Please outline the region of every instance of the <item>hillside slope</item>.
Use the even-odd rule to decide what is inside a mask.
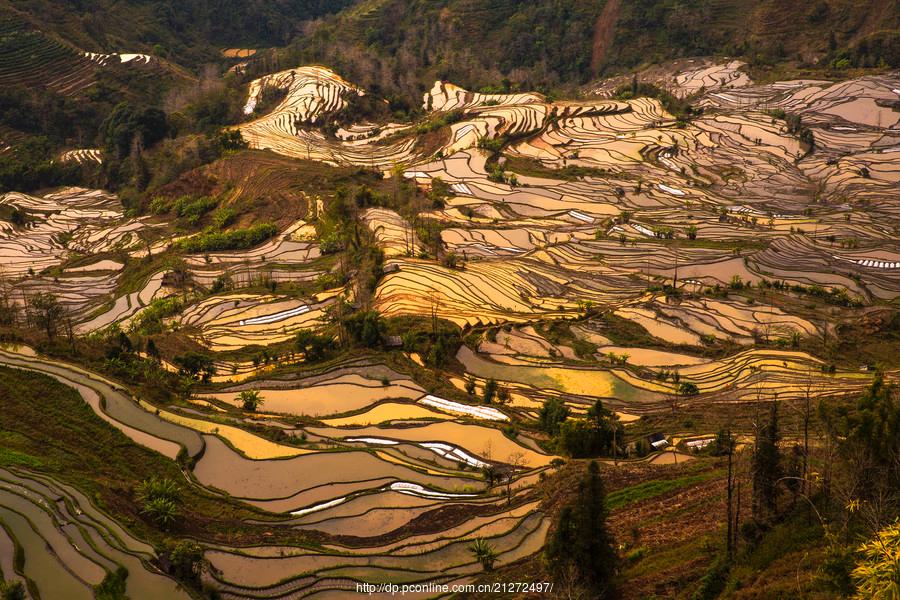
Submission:
[[[341,9],[353,0],[256,0],[249,2],[234,0],[211,1],[207,0],[174,1],[170,0],[126,1],[100,0],[28,0],[18,1],[0,0],[0,13],[13,13],[44,31],[54,34],[77,47],[96,52],[145,52],[160,55],[180,64],[192,66],[215,58],[221,48],[231,46],[245,46],[252,47],[282,45],[288,42],[297,31],[298,24]]]
[[[343,11],[294,42],[290,59],[298,61],[320,60],[332,64],[348,76],[370,87],[374,84],[410,91],[439,77],[479,87],[506,79],[530,88],[575,83],[650,62],[697,55],[738,55],[762,64],[792,61],[811,65],[846,57],[856,66],[897,65],[900,60],[900,3],[896,0],[804,0],[787,7],[773,0],[750,3],[740,0],[635,0],[630,2],[581,0],[539,1],[498,0],[488,3],[475,0],[366,0]]]

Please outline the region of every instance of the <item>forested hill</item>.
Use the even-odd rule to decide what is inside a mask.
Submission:
[[[788,3],[777,0],[491,0],[364,0],[325,20],[314,31],[294,40],[292,60],[324,60],[364,85],[376,83],[408,91],[441,77],[474,87],[508,79],[532,88],[579,82],[646,63],[687,56],[708,55],[740,56],[755,64],[776,65],[786,61],[813,66],[846,59],[852,66],[900,65],[900,2],[896,0],[798,0]]]
[[[812,65],[846,58],[855,66],[900,65],[900,0],[754,0],[443,0],[0,0],[0,14],[15,14],[37,28],[87,51],[152,53],[191,68],[213,59],[223,47],[290,47],[289,60],[327,62],[363,84],[378,81],[381,86],[407,91],[439,76],[470,84],[510,80],[535,87],[580,82],[645,63],[696,55],[732,55],[767,65],[789,61]]]
[[[293,38],[304,22],[338,11],[351,4],[354,0],[0,0],[0,16],[16,15],[46,33],[54,35],[79,48],[99,52],[143,52],[155,54],[186,66],[193,66],[213,59],[223,47],[261,47],[282,46]]]

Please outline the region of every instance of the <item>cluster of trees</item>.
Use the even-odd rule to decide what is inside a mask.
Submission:
[[[65,334],[70,344],[74,341],[73,323],[64,306],[59,300],[56,295],[49,292],[39,292],[29,296],[23,296],[24,306],[14,300],[8,291],[0,291],[0,325],[15,327],[19,326],[39,330],[46,336],[48,342],[53,342],[61,332]]]
[[[641,97],[646,97],[658,99],[665,109],[681,121],[685,121],[703,110],[695,110],[692,106],[689,99],[677,97],[668,91],[650,83],[638,81],[637,75],[633,75],[630,85],[618,87],[614,95],[617,99],[626,100]]]
[[[597,400],[588,411],[586,418],[570,418],[570,411],[562,399],[550,398],[543,405],[539,413],[539,424],[542,430],[549,434],[557,450],[574,458],[581,458],[603,456],[621,456],[624,449],[624,428],[615,413],[605,408],[601,400]]]
[[[900,65],[900,35],[894,30],[884,29],[866,36],[855,43],[845,47],[839,47],[833,30],[829,36],[828,51],[822,62],[838,70],[847,69],[851,67],[872,68],[895,68]]]
[[[169,198],[159,197],[154,198],[150,204],[150,211],[157,215],[169,214],[176,219],[178,224],[184,227],[194,227],[209,213],[219,206],[219,199],[205,196],[197,197],[186,195],[173,200]],[[225,219],[216,224],[221,226],[227,224]]]
[[[853,405],[831,402],[820,402],[817,418],[824,428],[824,443],[815,456],[811,454],[810,436],[815,411],[809,389],[800,410],[801,433],[797,442],[784,444],[778,402],[772,401],[756,416],[753,448],[750,460],[751,505],[749,518],[741,519],[740,494],[735,457],[735,437],[729,429],[720,430],[713,448],[715,454],[727,457],[727,517],[725,562],[718,563],[705,583],[710,592],[725,588],[728,568],[740,556],[738,552],[742,541],[746,551],[752,552],[772,529],[800,514],[819,520],[827,550],[818,574],[822,585],[846,597],[880,597],[897,584],[888,574],[896,567],[893,549],[899,542],[895,521],[900,515],[900,395],[895,385],[887,384],[879,373],[871,385]],[[874,537],[873,541],[859,545],[857,539]]]
[[[0,90],[0,124],[31,136],[45,137],[53,143],[58,144],[71,140],[82,143],[93,142],[102,119],[100,107],[76,99],[58,95],[38,87],[9,86],[4,84]]]
[[[562,82],[585,81],[590,75],[594,24],[602,9],[599,3],[583,0],[520,2],[500,2],[484,5],[457,1],[434,3],[427,0],[390,0],[365,13],[365,22],[358,21],[359,15],[351,12],[337,19],[318,24],[306,35],[295,39],[287,55],[293,64],[323,61],[338,68],[342,74],[370,89],[374,86],[414,98],[436,78],[457,82],[473,90],[506,77],[531,88]],[[342,44],[333,43],[340,37]]]
[[[504,404],[508,402],[510,398],[508,389],[501,387],[494,378],[488,378],[483,387],[481,397],[481,403],[486,404],[499,403]],[[465,383],[466,392],[471,396],[475,396],[476,392],[476,383],[474,379],[467,379]]]
[[[165,539],[159,551],[160,562],[165,565],[165,570],[178,580],[189,584],[196,588],[199,587],[201,574],[204,560],[203,555],[204,551],[202,546],[192,540]]]
[[[208,383],[216,373],[217,369],[212,358],[208,355],[195,352],[188,352],[188,353],[174,357],[173,362],[179,369],[179,375],[194,381]]]
[[[77,166],[63,164],[55,160],[55,145],[46,137],[40,136],[29,138],[15,145],[9,150],[0,154],[0,193],[11,191],[31,191],[37,189],[74,183],[78,181],[79,173]]]
[[[116,106],[104,121],[101,127],[101,137],[104,149],[109,156],[122,159],[130,155],[137,144],[142,148],[149,148],[170,134],[170,127],[166,113],[158,108],[152,107],[135,107],[125,101]]]

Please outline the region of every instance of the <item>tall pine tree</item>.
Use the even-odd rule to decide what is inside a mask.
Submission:
[[[608,514],[605,491],[598,464],[592,460],[579,487],[578,495],[572,503],[561,510],[555,533],[547,547],[546,554],[551,572],[558,582],[574,572],[580,584],[595,598],[611,598],[614,592],[613,582],[618,560],[614,542],[606,524]]]
[[[753,485],[752,504],[752,517],[759,524],[765,524],[770,523],[777,513],[778,490],[777,485],[778,481],[781,476],[781,459],[778,444],[779,439],[778,416],[778,402],[773,400],[770,410],[769,422],[758,428],[756,443],[754,450],[752,464],[752,481]]]

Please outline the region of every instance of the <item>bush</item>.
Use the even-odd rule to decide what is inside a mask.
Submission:
[[[385,329],[385,324],[380,314],[376,311],[365,311],[354,314],[344,320],[344,325],[353,340],[357,343],[370,348],[375,348],[381,344],[382,336]]]
[[[155,299],[141,312],[137,316],[133,322],[131,328],[132,332],[138,332],[148,335],[162,332],[162,323],[163,319],[177,313],[183,306],[182,300],[178,297],[172,297]]]
[[[581,358],[591,358],[597,352],[598,346],[591,342],[581,339],[577,339],[572,343],[572,347],[576,355]]]
[[[198,235],[179,241],[176,246],[184,252],[193,253],[228,250],[241,250],[253,247],[273,237],[278,234],[278,228],[272,223],[261,223],[248,228],[222,232],[209,229]]]
[[[683,382],[678,386],[678,391],[679,395],[686,396],[695,396],[699,394],[699,389],[694,383],[690,382]]]

